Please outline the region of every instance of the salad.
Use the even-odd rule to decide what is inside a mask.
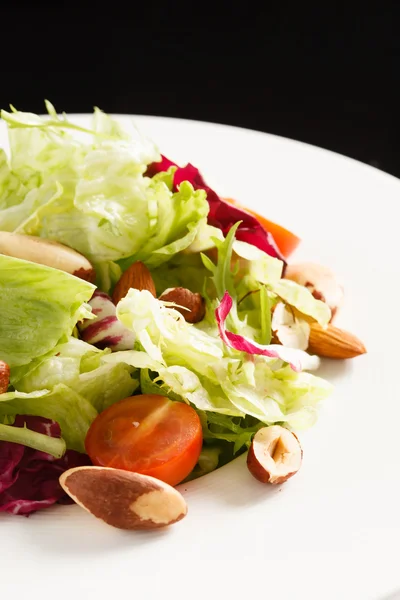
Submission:
[[[319,404],[330,394],[333,386],[315,373],[322,357],[346,359],[366,352],[358,338],[332,325],[332,319],[343,300],[343,289],[330,269],[314,264],[289,264],[288,259],[300,241],[294,234],[213,191],[191,163],[182,168],[160,154],[155,145],[134,128],[127,129],[97,108],[89,129],[74,124],[46,101],[47,117],[14,110],[0,112],[8,128],[10,155],[0,149],[0,404],[0,511],[26,515],[57,503],[74,501],[113,526],[134,529],[160,527],[179,521],[187,512],[185,500],[175,486],[214,471],[246,451],[249,471],[261,482],[280,485],[299,470],[303,458],[298,433],[316,423]]]

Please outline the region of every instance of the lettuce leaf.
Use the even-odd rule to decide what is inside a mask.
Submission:
[[[8,164],[7,157],[4,150],[0,149],[0,210],[6,209],[19,204],[24,197],[27,191],[25,187],[18,178],[11,170]]]
[[[84,451],[84,441],[87,430],[97,414],[116,402],[132,395],[139,386],[139,378],[135,370],[126,363],[110,363],[102,362],[109,352],[99,350],[89,344],[71,337],[67,341],[56,346],[50,354],[35,360],[29,371],[16,382],[17,390],[0,395],[0,415],[7,416],[21,414],[43,416],[59,423],[63,437],[69,449]]]
[[[0,415],[17,415],[24,414],[44,417],[57,422],[60,426],[62,436],[66,443],[68,449],[72,449],[85,453],[84,441],[88,428],[98,413],[91,403],[78,393],[66,385],[59,383],[51,391],[45,390],[39,392],[24,393],[16,391],[0,395]]]
[[[161,156],[161,160],[150,165],[147,172],[148,176],[156,176],[160,173],[166,171],[171,173],[171,167],[174,168],[173,172],[173,183],[174,189],[178,188],[182,181],[187,181],[191,183],[196,190],[201,189],[206,192],[210,210],[208,218],[208,222],[210,225],[220,229],[224,235],[227,235],[234,223],[240,222],[240,226],[237,232],[237,239],[247,242],[258,248],[265,253],[284,260],[272,236],[258,221],[256,217],[244,210],[226,201],[220,197],[207,185],[198,169],[189,163],[184,167],[180,167],[164,156]]]
[[[156,373],[155,383],[163,382],[162,389],[172,393],[201,410],[236,417],[252,416],[264,423],[288,422],[306,426],[311,423],[315,415],[315,405],[330,394],[331,387],[327,382],[307,373],[295,373],[279,358],[260,356],[249,356],[247,352],[225,349],[221,339],[186,322],[180,314],[153,297],[149,292],[131,289],[126,296],[117,306],[117,316],[125,326],[135,332],[137,343],[136,350],[119,352],[103,357],[105,362],[124,362],[138,368],[146,368]],[[314,359],[301,351],[291,350],[291,356],[299,356],[305,364],[305,357],[310,358],[310,364],[302,366],[313,366]]]
[[[190,183],[185,182],[174,192],[168,186],[168,176],[153,180],[144,176],[148,164],[159,158],[157,148],[135,130],[127,131],[107,115],[95,108],[92,129],[82,128],[57,115],[51,104],[47,103],[49,119],[28,113],[2,111],[2,117],[8,124],[11,152],[10,169],[0,161],[0,192],[5,186],[9,197],[13,189],[18,190],[18,199],[0,203],[6,210],[0,212],[0,227],[4,230],[29,234],[56,240],[75,249],[84,255],[94,264],[98,277],[97,283],[106,292],[116,283],[121,266],[125,269],[132,261],[141,260],[155,268],[194,242],[198,229],[206,222],[208,207],[204,190],[195,191]]]
[[[311,317],[315,320],[322,326],[326,326],[329,322],[331,318],[331,313],[330,309],[326,303],[319,300],[315,299],[309,289],[290,280],[280,280],[271,287],[274,293],[282,300],[296,309],[303,314]]]
[[[84,303],[89,300],[95,288],[92,284],[55,269],[6,256],[0,254],[0,268],[2,275],[0,281],[0,311],[2,315],[0,322],[0,359],[5,361],[12,369],[26,364],[50,351],[62,340],[71,333],[77,321],[87,313]]]
[[[39,433],[26,427],[16,427],[12,425],[7,425],[0,423],[0,442],[11,442],[15,444],[21,444],[28,447],[50,455],[60,459],[65,454],[66,446],[64,439],[49,436],[43,433]]]

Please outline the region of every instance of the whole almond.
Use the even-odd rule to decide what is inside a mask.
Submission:
[[[156,298],[156,288],[149,269],[141,262],[137,261],[130,266],[121,276],[114,289],[112,297],[114,304],[118,304],[121,299],[125,297],[131,287],[138,290],[148,290]]]
[[[103,467],[84,466],[70,469],[60,476],[60,484],[66,493],[78,504],[94,516],[117,528],[135,530],[160,528],[173,524],[186,516],[187,512],[186,502],[180,493],[170,485],[149,476],[123,470]]]
[[[310,330],[309,345],[307,351],[322,357],[337,359],[343,359],[352,358],[366,353],[366,349],[363,343],[354,335],[344,330],[338,328],[330,324],[325,329],[315,322],[310,323]]]
[[[5,362],[0,360],[0,394],[6,393],[8,389],[10,378],[10,370],[9,365]]]
[[[175,309],[182,314],[187,322],[192,323],[200,322],[205,317],[205,300],[199,293],[195,293],[185,288],[178,287],[165,290],[159,299],[165,302],[172,302],[178,305]]]

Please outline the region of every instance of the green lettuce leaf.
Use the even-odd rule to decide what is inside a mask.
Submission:
[[[25,187],[18,178],[11,170],[8,164],[7,157],[4,150],[0,149],[0,210],[7,209],[19,204],[23,199],[27,191]]]
[[[204,267],[200,253],[187,254],[184,252],[180,252],[171,258],[171,260],[157,268],[150,270],[156,287],[157,294],[160,295],[168,288],[182,287],[190,290],[193,292],[203,293],[204,288],[209,276],[209,271]],[[212,292],[210,288],[209,292],[210,296]]]
[[[155,181],[153,178],[147,192],[147,199],[153,210],[153,225],[150,220],[151,227],[146,233],[146,238],[131,257],[118,262],[123,270],[133,262],[139,260],[145,263],[150,268],[159,266],[168,260],[174,255],[188,247],[194,240],[198,230],[206,221],[208,210],[205,191],[201,190],[195,191],[189,182],[182,182],[177,192],[173,193],[163,181]]]
[[[60,458],[64,455],[66,448],[65,441],[61,438],[56,438],[30,430],[26,427],[14,427],[0,422],[0,441],[10,442],[24,445],[53,456],[56,458]]]
[[[204,190],[195,191],[188,182],[183,182],[176,193],[171,192],[172,173],[167,173],[151,179],[144,176],[148,164],[159,159],[160,155],[154,145],[133,128],[125,128],[96,108],[91,130],[74,125],[64,116],[58,116],[53,106],[47,102],[48,119],[28,113],[2,111],[2,117],[8,124],[11,156],[9,169],[4,157],[0,156],[0,209],[0,228],[56,240],[75,249],[87,257],[94,265],[98,276],[97,284],[106,292],[116,283],[119,273],[135,260],[141,260],[152,267],[158,266],[192,244],[200,227],[204,225],[209,210]]]
[[[138,368],[147,368],[157,373],[155,383],[163,382],[162,389],[175,394],[199,410],[239,417],[250,415],[264,423],[285,422],[303,427],[310,425],[314,417],[316,404],[329,395],[331,387],[327,382],[307,373],[295,373],[279,359],[262,356],[250,356],[244,353],[226,349],[219,338],[186,322],[178,312],[156,299],[148,292],[131,289],[126,296],[117,306],[117,314],[122,323],[136,333],[137,349],[132,351],[118,352],[104,358],[104,361],[124,362]]]
[[[44,417],[58,422],[60,426],[62,437],[65,441],[68,449],[73,449],[85,453],[84,444],[85,436],[90,425],[98,413],[91,403],[68,386],[61,383],[55,386],[51,391],[45,390],[38,392],[24,393],[15,391],[0,395],[0,415],[13,415],[24,414]]]
[[[6,256],[0,254],[0,268],[2,275],[0,281],[0,309],[2,316],[0,323],[0,359],[8,363],[11,369],[28,363],[52,350],[64,337],[70,335],[77,321],[88,313],[84,303],[90,299],[95,288],[92,284],[61,271],[26,261]]]
[[[286,280],[282,279],[270,287],[277,296],[288,304],[294,307],[300,312],[313,318],[322,326],[326,326],[329,322],[331,318],[331,311],[327,304],[314,298],[312,294],[307,288],[296,283],[290,280]]]
[[[0,395],[0,415],[15,415],[20,413],[48,417],[58,422],[68,448],[83,450],[85,436],[88,428],[97,414],[116,402],[132,395],[139,388],[139,376],[135,369],[123,362],[106,363],[102,360],[110,354],[108,350],[102,351],[80,340],[70,337],[67,341],[56,346],[51,354],[37,359],[26,374],[20,378],[16,384],[17,390],[7,394]]]

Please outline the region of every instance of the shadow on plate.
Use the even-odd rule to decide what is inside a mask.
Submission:
[[[202,505],[209,508],[218,504],[227,504],[238,507],[253,507],[262,502],[264,503],[268,500],[271,500],[281,493],[283,486],[276,486],[268,485],[258,482],[250,473],[246,464],[246,454],[243,454],[226,465],[203,477],[183,485],[178,486],[179,490],[185,497],[190,507],[191,498],[198,498],[202,496]]]
[[[58,505],[32,515],[28,519],[11,515],[4,515],[6,522],[9,517],[18,527],[17,535],[30,548],[40,550],[40,554],[45,553],[49,555],[68,556],[95,555],[108,554],[156,543],[168,536],[171,531],[164,529],[149,531],[125,531],[114,528],[93,517],[77,506],[62,506]],[[13,521],[20,518],[20,521]]]
[[[339,378],[341,379],[345,376],[350,376],[354,369],[354,364],[352,359],[346,360],[322,359],[320,368],[314,374],[325,379],[335,385],[336,380]]]
[[[376,600],[400,600],[400,589],[398,589],[398,590],[385,597],[381,597],[378,599]]]

